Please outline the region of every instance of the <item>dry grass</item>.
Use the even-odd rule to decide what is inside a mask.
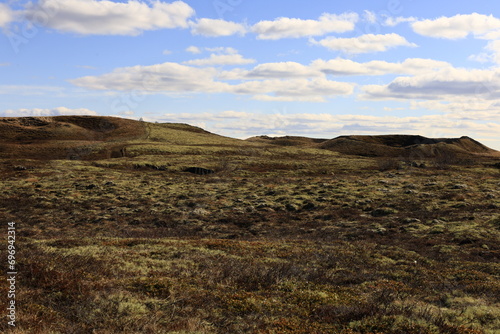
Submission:
[[[192,133],[191,142],[166,155],[142,155],[147,149],[137,145],[138,156],[94,161],[7,159],[0,161],[0,212],[4,221],[17,221],[19,273],[17,333],[324,333],[365,334],[436,333],[491,334],[500,332],[500,214],[499,174],[489,161],[468,166],[448,164],[446,170],[428,163],[427,169],[404,164],[387,169],[374,159],[349,157],[323,150],[289,146],[257,147],[255,142],[240,148],[221,142],[202,148],[205,132],[179,125],[166,130]],[[182,172],[189,165],[216,169],[215,174],[201,176]],[[0,331],[8,331],[6,323],[0,323]],[[5,295],[5,279],[0,287]],[[202,151],[184,154],[194,148]]]

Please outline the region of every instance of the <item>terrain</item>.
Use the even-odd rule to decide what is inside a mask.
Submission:
[[[331,139],[257,137],[244,140],[223,137],[186,124],[158,124],[108,117],[66,116],[46,118],[0,118],[0,211],[6,237],[8,221],[16,221],[18,281],[16,300],[18,308],[16,329],[0,322],[0,331],[16,333],[340,333],[402,333],[500,333],[500,158],[496,152],[468,137],[453,139],[430,139],[418,136],[348,136]],[[6,279],[1,279],[2,296],[7,295]],[[188,172],[202,169],[211,171],[203,176]],[[6,310],[6,299],[2,297],[0,308]],[[2,252],[2,263],[7,263],[6,252]],[[7,249],[5,236],[1,247]]]

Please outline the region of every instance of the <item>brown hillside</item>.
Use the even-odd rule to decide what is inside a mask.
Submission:
[[[156,124],[113,117],[91,116],[57,116],[53,117],[34,117],[0,118],[0,158],[65,159],[98,159],[128,156],[127,147],[137,147],[136,145],[151,145],[149,152],[160,152],[158,145],[214,145],[245,145],[245,141],[241,141],[216,135],[194,126],[172,123]],[[342,136],[329,140],[295,136],[276,137],[260,136],[247,139],[246,144],[251,143],[257,147],[261,144],[265,145],[291,146],[309,148],[318,148],[338,152],[343,154],[373,157],[405,157],[413,159],[420,159],[440,157],[451,157],[461,159],[468,159],[480,156],[500,156],[500,152],[491,149],[468,137],[454,138],[429,138],[413,135],[357,136]]]
[[[489,148],[482,144],[466,136],[459,138],[427,138],[422,136],[410,135],[382,135],[378,136],[341,136],[325,142],[318,146],[322,148],[346,154],[377,157],[399,157],[397,156],[416,158],[432,158],[447,155],[452,155],[460,158],[464,158],[477,155],[498,155],[499,152]]]
[[[276,145],[283,146],[298,146],[311,147],[315,147],[319,144],[328,140],[326,139],[318,139],[306,137],[294,136],[273,137],[265,136],[258,136],[252,137],[247,139],[247,141],[263,143]]]
[[[112,117],[84,116],[57,116],[53,117],[34,117],[0,118],[0,157],[11,158],[56,159],[74,158],[79,155],[97,153],[102,151],[103,144],[147,137],[147,128],[144,122]]]
[[[464,136],[460,138],[429,138],[417,135],[353,135],[351,136],[340,136],[330,140],[291,136],[278,137],[260,136],[247,139],[249,141],[284,146],[296,146],[320,148],[337,152],[344,154],[371,157],[404,157],[418,159],[452,156],[459,158],[468,158],[479,155],[486,156],[499,156],[500,152],[491,149],[469,137]]]

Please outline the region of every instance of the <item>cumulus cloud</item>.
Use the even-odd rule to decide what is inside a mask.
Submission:
[[[224,65],[240,65],[253,63],[256,61],[253,59],[245,59],[242,55],[238,54],[229,54],[223,55],[211,54],[209,58],[190,60],[182,63],[188,65],[203,66]]]
[[[55,86],[40,86],[32,85],[34,86],[24,85],[0,85],[0,95],[9,95],[32,96],[42,96],[46,95],[55,96],[60,96],[64,93],[64,88]]]
[[[388,16],[382,24],[382,25],[386,26],[393,27],[405,22],[413,22],[417,21],[417,19],[413,17],[392,17]]]
[[[290,18],[284,17],[278,18],[273,21],[260,21],[251,27],[251,31],[257,34],[257,39],[262,39],[275,40],[285,38],[296,38],[314,36],[318,36],[333,32],[340,33],[354,30],[355,24],[359,18],[357,13],[345,13],[340,15],[325,13],[320,16],[318,20],[307,20],[295,18]]]
[[[49,116],[72,115],[94,115],[92,116],[98,115],[96,112],[85,108],[81,108],[73,109],[65,107],[56,107],[58,108],[48,109],[35,108],[31,109],[20,109],[12,110],[10,109],[0,113],[1,117],[16,117],[39,116]]]
[[[323,102],[327,99],[340,95],[352,94],[355,84],[349,83],[332,81],[322,77],[309,79],[303,78],[288,78],[261,80],[252,80],[242,72],[242,76],[246,81],[234,84],[230,84],[219,80],[225,73],[212,67],[206,67],[200,68],[171,62],[150,66],[136,66],[116,69],[112,72],[99,76],[88,76],[70,80],[76,86],[97,90],[120,91],[139,91],[147,93],[161,93],[165,94],[180,93],[228,93],[246,95],[250,95],[255,99]]]
[[[442,17],[435,19],[420,20],[412,23],[411,26],[416,33],[426,36],[449,39],[458,39],[467,37],[470,33],[480,38],[493,39],[500,36],[500,19],[497,18],[491,15],[484,15],[476,13],[461,15],[457,15],[450,17]]]
[[[364,93],[363,98],[373,100],[396,99],[412,99],[435,100],[442,100],[455,97],[468,97],[480,99],[496,99],[500,98],[500,69],[488,70],[472,70],[460,69],[449,67],[434,72],[430,72],[410,77],[399,77],[395,79],[390,83],[386,85],[368,85],[363,88]]]
[[[0,28],[4,27],[9,23],[14,20],[14,13],[11,9],[7,4],[1,4],[0,2]]]
[[[438,111],[450,114],[453,118],[458,118],[462,120],[487,121],[498,121],[500,114],[500,101],[492,101],[462,98],[451,99],[453,100],[443,101],[430,100],[424,101],[411,101],[410,103],[411,109],[425,109],[433,111]]]
[[[171,113],[163,115],[159,118],[160,121],[179,122],[194,124],[198,124],[210,131],[242,138],[258,135],[300,135],[327,138],[331,138],[341,135],[366,134],[385,134],[389,133],[412,134],[418,134],[430,137],[459,137],[465,135],[481,140],[496,139],[500,128],[500,124],[492,122],[487,123],[473,121],[459,114],[447,114],[416,116],[382,116],[343,114],[289,113],[285,112],[267,113],[254,113],[231,110],[227,111],[207,113]]]
[[[227,21],[220,19],[213,19],[203,18],[191,23],[191,32],[195,35],[201,35],[209,37],[231,36],[236,34],[243,35],[246,33],[247,28],[243,24]]]
[[[377,21],[377,17],[376,13],[373,12],[368,10],[365,10],[363,14],[363,19],[368,22],[371,23],[376,23]]]
[[[500,40],[496,40],[488,43],[487,47],[486,45],[486,50],[487,50],[491,52],[492,58],[495,63],[500,64]]]
[[[231,47],[208,47],[203,49],[210,52],[214,52],[207,58],[197,59],[185,61],[182,63],[186,65],[203,66],[226,65],[241,65],[254,63],[256,61],[253,59],[248,59],[239,54],[237,50]],[[203,51],[200,49],[195,47],[195,52],[200,53]]]
[[[320,59],[313,61],[310,67],[311,67],[320,71],[326,74],[341,76],[360,75],[374,75],[397,74],[418,74],[452,66],[449,63],[430,59],[412,58],[407,59],[399,63],[394,63],[376,60],[363,63],[356,62],[348,59],[337,58],[327,61]]]
[[[190,46],[186,48],[185,51],[193,54],[199,54],[203,51],[201,49],[195,46]]]
[[[389,74],[419,74],[436,71],[443,68],[451,67],[451,64],[447,62],[429,59],[415,58],[410,58],[398,63],[389,62],[376,60],[362,63],[347,59],[339,58],[329,60],[317,59],[312,62],[308,65],[304,65],[296,62],[288,62],[266,63],[260,64],[249,70],[238,68],[221,72],[218,76],[220,79],[227,80],[270,79],[301,78],[309,78],[324,77],[328,75],[339,76],[356,76],[360,75],[371,76],[377,76]]]
[[[294,62],[281,62],[277,63],[267,63],[261,64],[257,66],[248,72],[244,75],[249,78],[298,78],[302,77],[307,78],[321,76],[322,74],[321,72],[310,67]]]
[[[488,42],[488,43],[485,48],[485,52],[481,52],[481,53],[471,55],[467,58],[470,60],[479,62],[484,63],[490,62],[498,64],[500,64],[500,40],[495,40]]]
[[[342,82],[331,81],[324,78],[318,78],[314,79],[298,79],[282,80],[276,79],[253,81],[243,82],[232,87],[232,92],[238,94],[247,94],[254,95],[254,99],[269,101],[298,101],[325,102],[327,98],[342,95],[348,95],[353,93],[354,88],[354,84]]]
[[[217,71],[212,68],[198,68],[170,62],[149,66],[138,66],[121,68],[117,69],[110,73],[99,76],[88,76],[70,80],[74,85],[91,89],[100,90],[133,91],[137,90],[152,93],[198,92],[220,92],[226,90],[228,85],[222,82],[213,81]]]
[[[170,3],[155,1],[150,3],[134,0],[122,3],[105,0],[40,0],[37,5],[32,6],[26,10],[26,16],[28,20],[37,22],[62,32],[68,32],[86,35],[137,35],[144,31],[171,28],[188,28],[188,19],[196,13],[189,5],[182,1],[177,1]]]
[[[211,52],[222,54],[237,54],[238,52],[239,51],[234,48],[230,47],[206,47],[205,50]]]
[[[401,46],[416,47],[416,44],[408,42],[405,38],[395,33],[380,35],[371,34],[367,34],[352,38],[344,38],[328,37],[318,41],[311,39],[311,43],[323,46],[331,50],[338,51],[348,54],[356,54],[376,52],[382,52],[394,47]]]

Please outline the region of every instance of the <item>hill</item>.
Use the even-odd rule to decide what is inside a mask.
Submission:
[[[328,140],[296,136],[273,137],[260,136],[242,140],[221,136],[191,125],[175,123],[151,123],[113,117],[91,116],[57,116],[45,117],[0,118],[0,158],[25,158],[45,160],[64,159],[92,160],[124,157],[155,156],[170,154],[237,155],[271,154],[277,156],[286,153],[313,155],[321,151],[351,156],[374,157],[403,157],[415,160],[433,158],[471,159],[479,156],[486,157],[498,157],[500,153],[491,149],[469,137],[453,138],[428,138],[416,135],[382,135],[374,136],[364,135],[342,136]]]
[[[34,117],[0,118],[0,158],[64,159],[97,159],[122,157],[127,155],[127,149],[132,147],[136,149],[141,147],[146,149],[143,153],[148,153],[145,146],[157,146],[161,143],[171,145],[235,144],[240,142],[239,140],[216,135],[197,127],[185,124],[171,123],[158,124],[113,117],[89,116],[56,116],[54,117]],[[154,152],[159,150],[150,150]]]
[[[464,136],[460,138],[429,138],[417,135],[353,135],[351,136],[340,136],[330,140],[306,138],[307,137],[275,137],[275,138],[264,136],[248,138],[251,141],[257,141],[277,145],[286,145],[314,147],[324,149],[349,155],[354,155],[370,157],[391,157],[428,158],[433,158],[445,156],[452,156],[462,158],[466,158],[479,155],[484,156],[497,156],[499,152],[487,147],[471,138]]]
[[[282,146],[294,146],[311,147],[315,147],[324,142],[328,139],[318,139],[306,137],[296,136],[271,137],[265,135],[263,136],[259,136],[248,138],[247,141],[260,143],[277,145]]]
[[[372,334],[479,334],[500,333],[500,225],[499,158],[491,159],[496,152],[469,138],[431,139],[419,136],[345,136],[329,140],[300,137],[237,139],[220,136],[190,125],[171,123],[158,124],[108,117],[0,118],[0,212],[15,252],[15,270],[20,274],[15,333],[258,333],[303,334],[307,333]],[[440,152],[461,152],[475,163],[469,165],[428,163],[406,164],[399,154],[421,152],[430,155]],[[7,321],[0,322],[0,334],[13,331]]]

